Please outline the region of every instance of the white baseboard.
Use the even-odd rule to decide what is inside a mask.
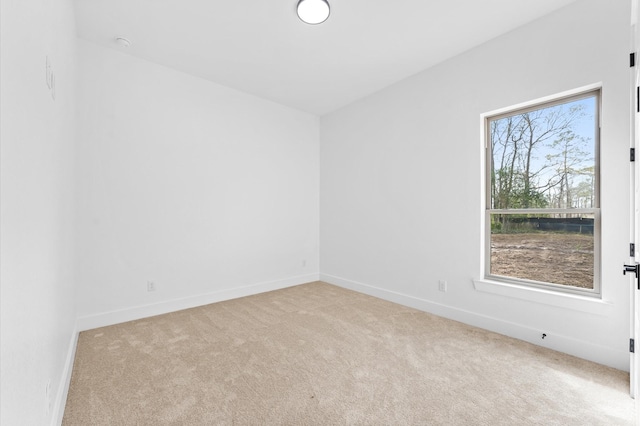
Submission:
[[[218,302],[252,295],[302,284],[319,280],[319,274],[308,274],[285,279],[253,284],[245,286],[226,289],[189,297],[165,301],[157,303],[132,307],[120,310],[106,312],[80,317],[77,321],[77,327],[79,331],[83,331],[100,327],[107,326],[148,317],[196,307]]]
[[[320,274],[321,281],[366,294],[436,315],[535,344],[624,371],[629,371],[628,354],[603,346],[566,336],[556,335],[550,336],[544,340],[544,346],[541,343],[539,330],[523,325],[441,304],[424,299],[327,274]]]
[[[52,426],[58,426],[62,424],[66,402],[72,374],[76,351],[79,332],[77,327],[77,325],[72,334],[64,367],[58,388],[52,412],[51,423]]]

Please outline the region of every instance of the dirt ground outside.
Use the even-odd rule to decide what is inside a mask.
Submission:
[[[594,254],[594,240],[593,235],[566,233],[556,233],[535,232],[531,233],[492,234],[491,247],[491,274],[567,285],[593,289]]]

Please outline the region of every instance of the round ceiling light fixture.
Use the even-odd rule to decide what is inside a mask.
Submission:
[[[327,0],[299,0],[297,6],[297,13],[299,18],[305,23],[313,25],[322,23],[330,16],[330,7]]]
[[[121,47],[128,47],[132,44],[131,43],[127,38],[121,37],[116,37],[115,40],[117,44]]]

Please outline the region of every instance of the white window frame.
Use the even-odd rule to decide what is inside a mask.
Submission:
[[[483,187],[484,187],[484,249],[483,280],[476,281],[476,288],[481,290],[487,282],[493,282],[511,287],[538,290],[551,293],[581,296],[600,299],[602,295],[601,282],[601,217],[600,194],[600,136],[602,95],[600,85],[549,97],[527,104],[506,108],[496,112],[483,115],[484,158],[485,164]],[[490,122],[503,118],[582,99],[596,97],[595,122],[596,126],[594,146],[595,192],[594,197],[595,207],[586,209],[491,209],[491,184],[492,158],[490,127]],[[491,274],[491,214],[513,214],[564,213],[568,212],[575,214],[586,214],[593,215],[594,221],[594,274],[593,289],[574,287],[567,285],[543,282]]]

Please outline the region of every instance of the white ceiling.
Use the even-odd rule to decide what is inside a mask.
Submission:
[[[569,0],[331,0],[331,16],[324,24],[313,26],[302,23],[295,13],[296,0],[75,0],[78,34],[81,38],[258,96],[311,113],[322,115],[334,110],[575,1]],[[118,47],[115,36],[124,36],[133,42],[129,48]]]

